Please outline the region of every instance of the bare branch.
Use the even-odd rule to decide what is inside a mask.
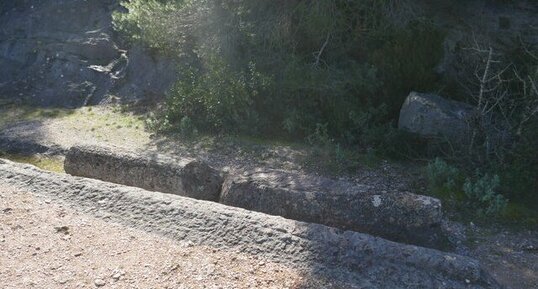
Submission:
[[[327,32],[327,35],[325,41],[322,46],[318,53],[317,52],[316,60],[314,65],[315,67],[319,66],[320,60],[320,58],[325,49],[329,42],[330,36],[330,32]]]

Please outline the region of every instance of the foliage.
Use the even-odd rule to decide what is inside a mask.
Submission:
[[[162,122],[174,127],[187,115],[196,127],[203,130],[306,137],[315,133],[318,124],[327,125],[328,134],[340,143],[355,144],[378,139],[393,123],[402,102],[411,89],[429,88],[435,85],[436,77],[433,69],[441,56],[443,35],[433,24],[425,19],[395,22],[387,12],[405,8],[405,1],[381,0],[353,1],[338,0],[322,1],[283,1],[258,0],[252,1],[164,0],[133,0],[123,4],[130,12],[114,14],[114,26],[131,42],[141,43],[158,52],[177,57],[181,72],[185,72],[171,91]],[[383,108],[383,117],[375,116],[375,127],[370,131],[378,134],[363,137],[362,133],[370,130],[357,127],[356,118],[372,109]]]
[[[470,140],[453,153],[452,158],[459,161],[459,165],[469,170],[477,168],[492,175],[498,175],[502,186],[496,189],[503,194],[503,200],[508,197],[511,201],[522,202],[528,204],[537,204],[538,198],[536,191],[538,176],[538,162],[535,156],[538,145],[538,49],[518,40],[519,45],[514,45],[512,52],[500,53],[492,47],[474,42],[473,46],[461,51],[464,55],[460,63],[462,67],[459,72],[461,76],[460,82],[469,95],[468,101],[476,104],[476,109],[468,123],[471,129]],[[483,192],[484,196],[490,196],[488,192]],[[491,176],[489,182],[495,182]],[[497,202],[491,198],[490,202]]]
[[[122,2],[129,12],[114,14],[114,26],[129,43],[143,45],[154,52],[175,58],[182,73],[168,94],[166,103],[150,122],[152,127],[176,131],[186,136],[201,131],[304,139],[312,145],[315,157],[324,160],[338,172],[356,168],[360,155],[347,148],[358,146],[372,155],[395,157],[424,156],[433,151],[437,157],[442,147],[425,143],[415,136],[396,130],[395,126],[401,104],[410,91],[434,91],[444,83],[434,71],[442,56],[445,33],[427,18],[413,13],[413,1],[389,0],[366,0],[362,1],[330,0],[301,1],[297,0],[131,0]],[[466,101],[477,104],[477,114],[472,123],[473,135],[471,143],[466,149],[453,152],[447,159],[458,160],[457,169],[437,159],[426,168],[431,187],[440,188],[454,198],[475,203],[486,213],[498,211],[505,200],[538,200],[535,190],[538,171],[535,155],[538,144],[538,109],[538,54],[532,48],[521,46],[509,55],[498,55],[485,48],[458,49],[463,81],[447,80],[464,85],[470,96]],[[477,169],[490,173],[472,176],[464,189],[463,173]],[[494,176],[500,177],[498,185]]]
[[[198,132],[193,123],[193,122],[190,117],[186,116],[184,116],[181,120],[179,124],[179,131],[182,136],[187,137],[191,137],[197,134]]]
[[[433,91],[439,82],[439,78],[437,74],[433,73],[433,69],[439,62],[443,55],[443,51],[441,45],[443,43],[445,36],[443,32],[436,28],[435,24],[425,19],[410,22],[406,29],[399,29],[395,28],[385,31],[379,31],[383,34],[378,37],[383,40],[380,48],[374,51],[372,56],[374,65],[378,67],[381,73],[384,83],[391,84],[384,87],[384,93],[388,99],[384,99],[385,103],[402,103],[401,93],[413,91]],[[390,108],[390,115],[397,115],[400,106],[395,105]]]
[[[254,132],[258,125],[258,117],[256,111],[249,108],[260,95],[260,90],[264,90],[270,81],[257,72],[253,63],[249,65],[248,70],[239,72],[231,70],[229,66],[216,59],[208,69],[207,73],[200,73],[193,68],[173,87],[165,109],[166,120],[172,124],[180,124],[181,120],[187,117],[191,120],[193,127],[217,131],[224,128],[228,131]]]
[[[304,162],[306,166],[310,167],[317,166],[316,169],[323,170],[327,173],[332,174],[339,174],[351,172],[357,168],[359,163],[359,155],[354,151],[344,147],[333,140],[328,133],[327,124],[318,124],[316,127],[315,132],[310,135],[306,138],[311,148],[311,150]]]
[[[459,189],[457,186],[461,184],[460,177],[460,171],[455,167],[450,165],[443,160],[439,158],[435,158],[432,162],[430,162],[426,168],[426,174],[429,186],[432,190],[451,193]]]
[[[477,173],[476,180],[467,179],[463,187],[465,194],[469,200],[478,205],[476,209],[479,214],[491,215],[495,215],[503,212],[506,207],[508,202],[498,191],[500,184],[500,179],[498,175],[494,175],[492,176],[488,174],[481,175]]]
[[[534,210],[538,210],[538,193],[535,188],[538,188],[538,159],[536,156],[538,145],[538,120],[534,120],[523,132],[520,140],[511,152],[510,157],[506,160],[506,164],[502,166],[498,166],[497,170],[505,185],[502,189],[511,200],[524,203]]]
[[[428,186],[432,193],[448,200],[449,201],[458,203],[459,206],[467,204],[466,209],[472,208],[472,211],[478,216],[487,216],[500,215],[504,211],[509,201],[499,193],[500,185],[500,177],[497,175],[483,174],[477,171],[473,177],[467,178],[463,182],[463,171],[439,158],[436,158],[427,165],[426,170],[426,174],[428,182]]]

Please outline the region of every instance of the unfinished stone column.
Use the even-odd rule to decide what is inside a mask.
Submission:
[[[220,201],[225,204],[297,220],[322,224],[348,230],[363,232],[397,241],[434,247],[438,247],[442,238],[440,227],[442,219],[441,202],[435,198],[413,194],[408,192],[379,192],[370,187],[318,177],[313,177],[273,170],[251,172],[229,176],[224,183]]]
[[[203,200],[218,201],[221,185],[223,181],[218,171],[198,160],[186,159],[175,160],[161,155],[138,154],[117,148],[94,146],[74,146],[66,154],[64,166],[67,173],[71,175],[97,179],[115,183],[143,188],[149,190],[179,195]]]

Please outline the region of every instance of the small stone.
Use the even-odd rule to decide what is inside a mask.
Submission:
[[[62,233],[66,235],[70,234],[69,233],[69,227],[67,226],[62,226],[58,227],[55,227],[56,232],[58,233]]]
[[[100,279],[95,279],[94,282],[95,286],[100,287],[104,286],[105,284],[106,286],[106,282],[104,280]]]
[[[119,273],[115,273],[112,277],[112,280],[113,278],[116,282],[117,281],[121,278],[122,274],[118,272]]]

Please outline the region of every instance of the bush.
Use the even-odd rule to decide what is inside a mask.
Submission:
[[[492,176],[488,174],[481,175],[477,172],[475,181],[467,179],[463,187],[466,196],[473,204],[477,205],[475,208],[479,214],[488,215],[496,215],[504,211],[508,203],[507,199],[497,192],[500,186],[500,179],[498,175],[494,175]]]
[[[456,167],[449,164],[440,158],[437,158],[430,162],[426,168],[426,174],[428,182],[428,186],[432,193],[446,199],[459,206],[467,204],[466,209],[470,209],[479,216],[488,216],[499,215],[503,212],[509,202],[503,195],[499,193],[500,185],[500,179],[498,175],[481,174],[478,170],[472,178],[468,178],[463,181],[462,175],[462,171]]]
[[[130,13],[113,15],[115,27],[130,42],[143,44],[160,53],[176,56],[183,74],[170,93],[163,121],[175,126],[187,115],[199,129],[215,131],[228,131],[251,134],[278,135],[303,138],[315,133],[318,123],[326,124],[329,136],[347,145],[375,141],[392,126],[401,104],[411,89],[425,88],[424,83],[436,82],[434,67],[441,56],[443,35],[431,22],[424,20],[394,22],[386,12],[405,8],[405,1],[381,0],[352,1],[342,0],[321,1],[247,0],[231,1],[183,0],[135,0],[122,3]],[[381,117],[375,115],[375,126],[370,130],[362,128],[357,129],[356,116],[381,107],[387,112]],[[361,134],[368,131],[377,133],[365,137]]]
[[[446,162],[439,158],[437,158],[430,162],[426,168],[426,174],[430,190],[435,194],[447,196],[454,198],[461,187],[461,175],[459,169],[455,167],[450,165]]]
[[[191,67],[189,72],[184,74],[184,78],[177,82],[172,89],[168,98],[165,108],[166,120],[170,123],[177,123],[186,117],[190,118],[195,127],[208,131],[245,132],[255,133],[260,125],[257,113],[252,107],[257,99],[270,83],[270,79],[264,77],[256,71],[255,65],[251,64],[243,71],[235,71],[225,64],[217,59],[212,62],[207,63],[205,68],[206,72],[201,72]]]
[[[346,0],[238,0],[234,1],[186,0],[132,0],[122,2],[129,12],[113,14],[114,26],[128,42],[144,45],[156,53],[165,54],[175,58],[182,73],[168,94],[166,103],[150,122],[152,127],[175,130],[185,135],[196,130],[305,139],[313,145],[321,158],[338,167],[355,168],[357,156],[345,148],[356,146],[366,149],[370,155],[375,153],[398,158],[442,151],[442,146],[427,145],[414,136],[395,130],[400,106],[411,90],[432,91],[441,86],[435,68],[442,56],[445,33],[429,20],[412,13],[413,1],[379,0],[350,1]],[[499,198],[498,190],[511,199],[525,202],[537,200],[538,165],[535,156],[538,139],[538,53],[531,46],[515,47],[513,54],[501,56],[483,49],[458,49],[456,58],[462,65],[461,71],[455,66],[455,73],[463,75],[462,79],[447,80],[452,83],[467,83],[466,90],[474,93],[467,101],[474,100],[479,108],[471,144],[468,149],[455,152],[451,159],[460,161],[457,166],[462,172],[477,169],[491,174],[475,176],[467,182],[466,191],[458,169],[436,159],[427,169],[431,187],[451,194],[454,198],[473,200],[485,213],[497,211],[504,200]],[[496,181],[491,175],[499,175],[499,185]]]

